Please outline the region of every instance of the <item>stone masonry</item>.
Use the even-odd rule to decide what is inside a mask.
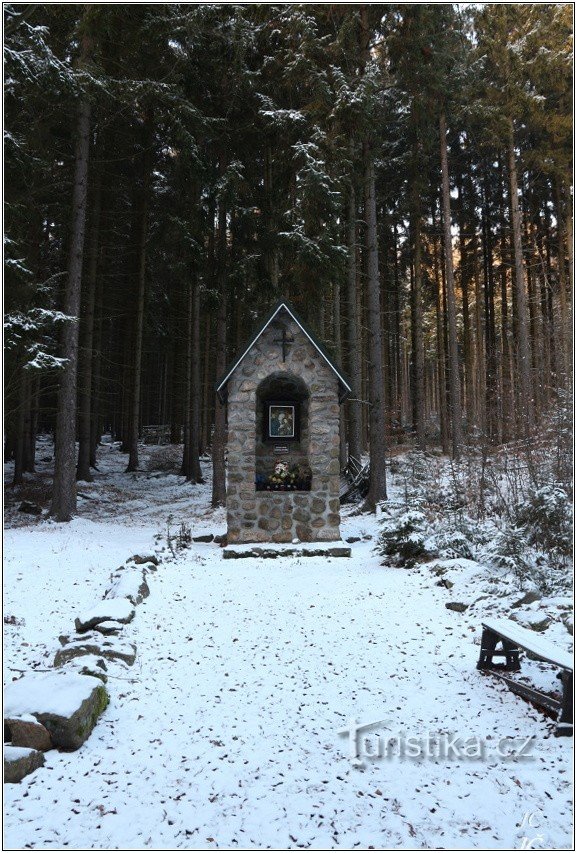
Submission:
[[[339,379],[319,350],[308,338],[286,310],[282,309],[277,318],[284,323],[287,335],[294,339],[283,362],[282,349],[277,341],[280,332],[273,322],[267,326],[228,380],[228,442],[227,521],[229,543],[313,541],[332,541],[340,539],[339,486]],[[308,460],[312,470],[311,491],[255,491],[255,443],[257,439],[257,394],[260,383],[272,374],[289,374],[300,378],[308,390],[306,442],[308,446]],[[302,440],[298,449],[299,460],[307,451]],[[293,465],[289,444],[289,453],[279,458]]]

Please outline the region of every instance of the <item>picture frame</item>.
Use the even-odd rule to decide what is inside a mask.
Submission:
[[[263,435],[266,441],[276,442],[280,441],[285,442],[298,441],[300,437],[299,407],[296,401],[288,401],[270,400],[265,402],[264,411]]]
[[[294,405],[271,405],[269,407],[269,436],[276,439],[295,438],[295,409]]]

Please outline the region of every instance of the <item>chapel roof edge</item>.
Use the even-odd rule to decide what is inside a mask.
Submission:
[[[255,344],[258,339],[281,311],[284,308],[324,359],[338,379],[340,388],[339,401],[342,402],[352,390],[350,383],[328,353],[325,348],[301,319],[288,300],[283,298],[278,301],[267,317],[265,321],[258,326],[258,330],[251,336],[249,344],[243,349],[241,354],[228,366],[223,376],[216,384],[216,392],[220,400],[224,402],[226,387],[228,381]]]

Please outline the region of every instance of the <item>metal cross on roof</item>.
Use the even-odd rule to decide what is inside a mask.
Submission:
[[[285,327],[282,331],[282,338],[274,339],[274,343],[280,343],[282,346],[283,361],[285,363],[288,346],[294,342],[294,338],[287,336]]]

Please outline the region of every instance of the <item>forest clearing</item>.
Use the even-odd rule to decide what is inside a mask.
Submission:
[[[5,844],[10,849],[569,849],[572,843],[573,621],[573,7],[569,4],[53,4],[5,4],[4,626]]]

